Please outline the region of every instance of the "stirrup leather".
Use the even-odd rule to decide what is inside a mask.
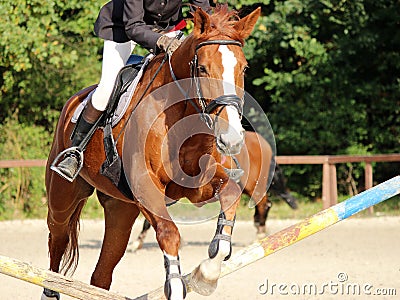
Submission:
[[[78,147],[71,147],[66,149],[57,155],[50,167],[50,169],[57,173],[59,175],[63,178],[70,182],[72,182],[75,180],[83,166],[83,162],[84,158],[83,151]],[[69,155],[75,155],[78,159],[78,166],[77,170],[73,176],[71,177],[68,176],[59,170],[58,165],[64,158]]]

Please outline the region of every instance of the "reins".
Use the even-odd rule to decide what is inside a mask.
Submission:
[[[168,58],[168,56],[166,52],[164,56],[164,57],[156,71],[153,75],[150,81],[147,85],[140,97],[135,108],[131,111],[129,115],[124,122],[124,124],[119,132],[117,137],[115,141],[115,143],[117,143],[122,134],[126,129],[127,125],[133,114],[137,106],[143,99],[149,89],[153,83],[156,77],[160,71],[163,66],[166,62]]]
[[[136,106],[131,112],[125,121],[123,126],[118,134],[117,139],[116,137],[115,143],[117,143],[122,134],[126,129],[127,125],[133,114],[137,106],[142,100],[149,89],[150,87],[153,83],[156,77],[165,63],[166,63],[167,59],[169,59],[168,50],[173,41],[172,39],[166,50],[163,59],[160,64],[150,81],[143,92],[139,98],[139,99]],[[183,32],[181,32],[174,37],[179,40],[183,35]]]

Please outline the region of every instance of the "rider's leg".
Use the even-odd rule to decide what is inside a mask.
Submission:
[[[124,43],[118,43],[111,41],[105,40],[104,42],[103,55],[102,72],[100,81],[97,88],[93,95],[92,100],[93,106],[97,109],[101,111],[105,110],[112,92],[114,86],[115,80],[118,74],[122,67],[124,67],[130,56],[136,44],[132,41]]]
[[[72,147],[77,147],[82,141],[105,110],[112,92],[115,80],[120,70],[126,63],[135,46],[135,43],[131,41],[124,43],[118,43],[105,40],[104,42],[102,72],[100,83],[91,97],[76,125],[72,139]],[[71,152],[60,162],[56,168],[68,178],[74,178],[78,171],[79,159],[74,152]]]
[[[101,116],[103,112],[98,110],[94,108],[92,103],[90,98],[81,116],[78,120],[73,133],[72,138],[71,147],[78,147],[82,141],[91,129],[96,121]],[[72,181],[78,171],[79,167],[79,156],[75,151],[71,151],[66,154],[64,158],[56,167],[57,171],[62,173],[66,177]]]

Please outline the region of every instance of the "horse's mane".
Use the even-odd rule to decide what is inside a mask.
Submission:
[[[205,36],[204,35],[204,40],[208,40],[220,35],[225,36],[238,41],[244,44],[244,40],[240,35],[232,26],[239,20],[238,12],[234,10],[229,10],[228,4],[217,4],[213,12],[210,16],[211,26],[212,30]]]

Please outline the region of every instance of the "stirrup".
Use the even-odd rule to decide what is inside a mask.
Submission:
[[[66,149],[57,155],[50,167],[50,169],[57,173],[59,175],[63,178],[70,182],[72,182],[75,180],[83,166],[83,162],[84,158],[83,151],[78,147],[71,147]],[[61,172],[58,168],[58,164],[67,156],[72,154],[75,155],[78,159],[78,166],[77,170],[74,175],[74,176],[70,177]]]

